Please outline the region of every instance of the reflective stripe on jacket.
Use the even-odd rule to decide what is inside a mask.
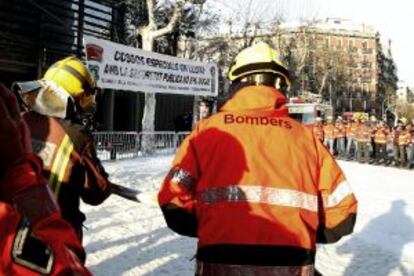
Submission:
[[[307,128],[289,117],[284,96],[276,90],[265,86],[249,86],[238,91],[223,107],[218,113],[200,122],[179,148],[171,170],[165,179],[159,192],[158,199],[168,226],[178,233],[199,238],[197,254],[197,260],[208,263],[275,266],[301,266],[313,264],[316,247],[316,242],[334,242],[352,231],[355,220],[357,202],[345,179],[344,175],[334,159],[326,149]]]
[[[411,137],[410,133],[406,130],[402,130],[399,135],[398,138],[398,145],[401,146],[406,146],[410,143]]]
[[[356,140],[359,142],[370,142],[371,140],[371,132],[370,128],[366,125],[364,124],[360,124],[357,130],[356,136]]]
[[[374,142],[377,144],[387,144],[389,131],[387,127],[384,126],[377,129],[374,134]]]
[[[357,130],[359,126],[359,123],[355,122],[351,122],[353,123],[348,124],[347,131],[347,137],[352,138],[356,138]]]

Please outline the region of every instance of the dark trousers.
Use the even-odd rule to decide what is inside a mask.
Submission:
[[[369,151],[370,147],[369,146],[369,142],[362,142],[358,141],[358,145],[357,158],[358,162],[365,163],[369,161],[370,156]]]
[[[386,144],[378,144],[378,143],[374,145],[375,147],[375,156],[377,161],[383,160],[383,161],[387,160],[387,151]]]
[[[395,165],[398,166],[407,166],[407,153],[406,146],[402,146],[394,145],[394,157]]]

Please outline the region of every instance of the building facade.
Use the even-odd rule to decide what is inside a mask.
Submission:
[[[385,98],[381,92],[380,78],[386,69],[382,63],[393,60],[391,56],[387,59],[379,58],[384,55],[381,45],[379,33],[371,26],[364,24],[360,24],[347,20],[334,18],[330,18],[323,21],[306,24],[285,24],[263,27],[254,26],[249,30],[228,33],[206,38],[200,41],[182,40],[180,46],[183,55],[189,55],[189,49],[195,49],[195,54],[201,59],[217,62],[221,67],[223,74],[222,78],[223,82],[222,93],[226,91],[225,77],[226,71],[234,56],[242,49],[257,41],[266,41],[281,53],[281,57],[287,65],[294,79],[294,84],[292,88],[292,95],[297,96],[313,94],[318,94],[326,102],[331,103],[336,114],[348,111],[363,111],[380,115],[382,109],[378,107]]]

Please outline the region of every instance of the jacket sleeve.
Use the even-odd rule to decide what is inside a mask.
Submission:
[[[194,210],[195,200],[195,187],[199,174],[197,156],[192,140],[196,135],[196,130],[194,130],[183,142],[179,149],[173,162],[172,167],[163,182],[158,195],[158,201],[162,211],[168,227],[179,234],[192,237],[197,237],[197,221]]]
[[[56,203],[46,180],[41,174],[42,164],[34,158],[27,158],[22,162],[8,170],[10,171],[0,180],[0,187],[6,187],[6,189],[1,189],[3,198],[12,203],[16,211],[27,219],[31,226],[28,228],[20,228],[24,232],[32,230],[34,235],[34,240],[38,239],[46,244],[52,251],[53,268],[52,275],[90,275],[89,271],[82,265],[85,258],[85,252],[71,226],[65,221],[61,217],[57,203]],[[15,253],[15,260],[20,259],[20,255],[27,257],[27,255],[36,255],[39,248],[34,248],[24,253],[26,240],[29,248],[29,238],[20,238],[21,251]],[[32,258],[28,257],[34,262],[39,259],[37,255]],[[13,211],[6,209],[1,209],[11,214]]]
[[[317,233],[317,243],[332,243],[338,241],[340,238],[353,232],[353,229],[356,221],[357,205],[357,201],[349,185],[346,180],[345,176],[341,169],[332,156],[323,145],[317,143],[317,146],[319,154],[319,181],[318,185],[319,213],[319,219],[320,221]]]
[[[84,148],[81,157],[81,163],[83,167],[85,174],[84,184],[82,188],[81,193],[82,200],[86,203],[93,205],[97,205],[102,203],[111,193],[111,189],[110,182],[108,178],[108,175],[102,165],[101,162],[97,156],[96,150],[93,138],[91,138]]]

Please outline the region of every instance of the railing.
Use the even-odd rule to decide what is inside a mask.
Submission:
[[[189,132],[181,132],[159,131],[157,132],[97,132],[93,133],[97,148],[98,157],[102,160],[114,160],[132,158],[140,156],[158,154],[163,154],[174,153],[182,142]]]

